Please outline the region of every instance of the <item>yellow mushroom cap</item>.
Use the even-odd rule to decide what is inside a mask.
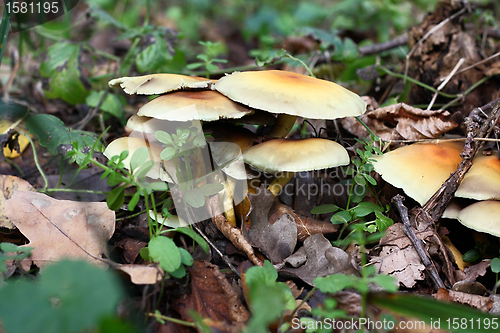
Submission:
[[[285,172],[294,172],[318,170],[343,165],[349,164],[349,156],[344,147],[334,141],[318,138],[311,138],[302,140],[290,139],[274,139],[254,146],[243,152],[243,158],[246,163],[258,169],[268,173]]]
[[[211,80],[199,77],[193,77],[175,74],[151,74],[153,75],[148,75],[133,77],[125,77],[114,79],[108,82],[110,87],[116,87],[120,86],[127,94],[138,94],[147,95],[160,94],[183,89],[209,89],[215,80]]]
[[[287,71],[272,70],[266,71],[236,72],[219,79],[215,85],[215,89],[234,101],[241,103],[250,107],[275,113],[281,113],[315,119],[334,119],[349,116],[357,116],[363,114],[366,109],[366,103],[356,94],[335,83]]]
[[[458,214],[458,220],[466,226],[477,231],[488,233],[500,237],[500,201],[492,200],[488,200],[484,201],[480,201],[470,205],[463,209]]]
[[[472,162],[472,166],[465,175],[460,185],[455,194],[458,197],[469,198],[479,200],[489,200],[491,199],[500,200],[500,160],[496,154],[489,156],[479,155],[474,158]]]
[[[226,118],[240,118],[252,112],[252,110],[242,105],[237,104],[219,93],[214,91],[201,91],[197,92],[191,91],[180,91],[157,97],[139,109],[138,115],[173,121],[183,121],[194,120],[213,121]]]
[[[149,149],[149,156],[145,162],[150,160],[154,161],[154,165],[152,169],[146,173],[146,176],[150,178],[163,180],[169,182],[174,182],[170,176],[175,176],[175,167],[172,160],[166,162],[161,160],[160,155],[163,149],[160,145],[149,142],[141,138],[135,137],[123,137],[115,140],[108,145],[104,152],[104,155],[109,158],[121,154],[122,151],[126,150],[130,151],[128,155],[123,161],[124,165],[128,170],[130,167],[130,161],[132,156],[139,148],[146,147]]]
[[[424,205],[457,168],[463,159],[460,156],[464,144],[455,142],[443,142],[438,144],[414,144],[399,148],[395,150],[380,156],[374,156],[375,162],[373,163],[375,171],[380,174],[385,181],[396,187],[403,189],[406,194],[422,205]]]

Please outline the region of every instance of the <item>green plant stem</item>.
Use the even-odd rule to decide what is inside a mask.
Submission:
[[[82,193],[101,194],[107,194],[110,192],[102,191],[89,190],[81,189],[53,188],[49,188],[45,190],[46,193],[59,192],[67,192]]]
[[[316,77],[312,71],[307,64],[306,64],[301,60],[295,57],[294,57],[288,53],[286,53],[285,56],[291,59],[300,63],[308,72],[311,77],[316,78]]]
[[[442,96],[448,98],[455,98],[461,96],[459,95],[453,95],[449,94],[439,91],[433,87],[419,81],[407,76],[392,71],[383,66],[378,65],[377,68],[381,70],[387,74],[398,78],[405,79],[410,82],[429,90]]]
[[[162,314],[151,313],[147,313],[148,316],[163,320],[186,326],[196,328],[197,326],[195,323],[189,322],[174,318],[161,315]]]
[[[153,231],[151,227],[152,223],[150,220],[149,211],[150,210],[149,205],[148,194],[146,190],[145,189],[141,189],[143,190],[143,195],[145,199],[146,210],[146,214],[147,214],[149,228],[150,238],[151,240],[153,237]],[[155,230],[155,235],[158,235],[158,230]]]
[[[41,175],[44,181],[44,186],[40,191],[40,192],[45,193],[48,186],[48,180],[42,168],[39,163],[37,154],[33,140],[32,140],[28,134],[21,131],[22,134],[28,139],[30,144],[32,147],[33,155],[33,159],[37,168]]]
[[[457,97],[443,106],[442,107],[441,109],[445,110],[449,107],[457,102],[463,98],[478,87],[479,86],[491,78],[491,76],[486,76],[476,82],[463,93],[461,94]]]

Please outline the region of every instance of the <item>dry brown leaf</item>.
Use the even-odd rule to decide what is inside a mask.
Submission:
[[[376,134],[384,141],[397,140],[403,139],[410,140],[414,140],[436,138],[458,126],[452,119],[449,112],[442,110],[424,110],[410,106],[404,103],[399,103],[367,112],[360,117],[372,130]],[[358,137],[367,137],[370,133],[355,119],[350,117],[341,119],[343,127]]]
[[[37,192],[29,183],[22,179],[14,176],[6,175],[0,175],[0,189],[2,189],[2,195],[0,195],[0,227],[11,229],[15,228],[14,226],[7,216],[5,210],[5,201],[10,198],[14,191],[30,191]]]
[[[444,289],[445,288],[440,288],[437,293],[433,295],[438,300],[454,302],[468,305],[479,309],[485,311],[489,311],[494,301],[489,297],[482,296]]]
[[[140,285],[145,284],[155,284],[161,282],[165,273],[160,268],[155,266],[137,265],[130,265],[121,265],[116,268],[124,272],[129,275],[132,283]]]
[[[95,263],[102,263],[103,254],[107,254],[107,242],[114,232],[115,224],[115,213],[109,209],[105,203],[67,201],[54,199],[44,194],[25,191],[15,191],[11,197],[5,201],[5,209],[7,216],[12,222],[31,242],[26,246],[34,247],[31,258],[26,259],[22,262],[24,269],[29,269],[31,261],[41,269],[45,264],[65,258],[79,258]]]
[[[378,256],[373,256],[370,261],[377,269],[377,273],[388,274],[396,277],[399,283],[408,288],[412,288],[418,280],[424,280],[425,277],[424,272],[425,268],[410,241],[403,231],[401,223],[395,223],[387,229],[384,237],[380,240],[381,250]],[[418,233],[420,239],[433,236],[431,232]]]
[[[250,219],[251,223],[250,228],[245,234],[245,228],[243,233],[249,240],[252,245],[256,247],[274,264],[282,262],[286,257],[290,256],[295,248],[297,241],[297,227],[293,218],[290,214],[285,213],[276,218],[273,224],[270,223],[269,214],[270,210],[274,203],[275,199],[274,195],[264,187],[261,187],[257,193],[248,195],[251,203],[252,209],[250,213]]]
[[[218,267],[207,262],[195,261],[192,267],[188,269],[191,277],[191,282],[186,295],[174,300],[173,305],[180,314],[182,319],[189,320],[188,310],[194,310],[203,317],[218,322],[229,324],[243,323],[249,319],[249,313],[243,305],[238,295],[232,288],[224,275],[220,272]]]
[[[304,241],[303,250],[296,251],[302,255],[303,255],[305,251],[306,260],[304,264],[297,268],[284,268],[279,271],[293,274],[308,284],[313,285],[313,280],[319,276],[323,277],[328,275],[340,273],[347,274],[356,274],[357,270],[352,266],[350,256],[340,248],[333,247],[330,242],[325,238],[323,234],[319,233],[309,237]]]

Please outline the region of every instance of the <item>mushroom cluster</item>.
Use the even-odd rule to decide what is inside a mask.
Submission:
[[[191,122],[187,127],[196,127],[192,122],[198,122],[200,131],[210,132],[214,141],[209,143],[207,153],[193,153],[191,157],[202,161],[193,161],[193,165],[213,162],[225,172],[223,200],[226,216],[232,214],[235,180],[247,180],[247,172],[234,161],[242,161],[264,172],[274,174],[287,172],[286,176],[277,176],[269,188],[275,196],[286,182],[292,177],[294,172],[316,170],[349,164],[348,152],[339,144],[330,140],[318,138],[304,139],[293,139],[285,138],[298,117],[317,119],[333,119],[364,114],[367,104],[356,94],[334,83],[291,72],[272,70],[269,71],[237,72],[223,77],[217,81],[171,74],[161,74],[121,78],[110,81],[110,86],[120,86],[128,94],[160,95],[141,107],[138,112],[129,119],[127,125],[133,131],[128,138],[121,138],[111,143],[105,151],[107,158],[118,154],[123,150],[128,149],[131,155],[140,145],[151,147],[149,158],[155,162],[155,168],[147,175],[167,181],[179,181],[176,168],[172,168],[172,161],[162,161],[158,154],[156,131],[174,132],[180,123]],[[275,139],[265,140],[239,126],[219,122],[220,119],[257,124],[274,124],[268,135]],[[203,170],[194,175],[206,178]]]
[[[423,206],[449,177],[451,173],[455,172],[462,159],[460,155],[464,145],[456,142],[442,142],[437,144],[419,143],[402,147],[380,156],[375,156],[374,168],[387,183],[402,189],[410,197]],[[455,197],[478,200],[463,209],[457,202],[452,202],[444,212],[443,217],[456,219],[469,228],[494,235],[500,237],[500,161],[496,154],[486,155],[480,154],[472,160],[472,166],[466,174],[455,193]]]

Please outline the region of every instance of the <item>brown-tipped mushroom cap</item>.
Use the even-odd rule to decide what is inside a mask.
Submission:
[[[281,113],[315,119],[334,119],[349,116],[357,116],[363,114],[366,109],[366,103],[356,94],[332,82],[286,71],[271,70],[268,71],[236,72],[219,79],[215,85],[215,89],[231,99],[250,107],[275,113]]]
[[[458,220],[466,226],[477,231],[488,233],[498,237],[500,237],[500,201],[492,200],[487,200],[474,203],[461,210],[458,214]]]
[[[132,156],[139,148],[146,147],[149,149],[149,154],[148,158],[145,162],[151,160],[155,163],[153,167],[146,175],[148,178],[158,179],[169,182],[174,182],[170,176],[175,176],[175,167],[173,164],[172,160],[165,162],[161,160],[160,155],[163,149],[160,145],[149,142],[141,138],[131,137],[122,137],[111,142],[104,151],[104,155],[109,158],[118,155],[125,150],[130,151],[127,157],[123,162],[126,168],[130,169],[130,161]]]
[[[174,121],[185,121],[194,120],[213,121],[226,118],[240,118],[252,112],[252,110],[244,106],[234,102],[217,92],[213,91],[201,91],[197,92],[189,91],[180,91],[157,97],[139,109],[138,115]]]
[[[120,86],[127,94],[138,94],[147,95],[160,94],[183,89],[209,89],[215,80],[211,80],[199,77],[193,77],[175,74],[151,74],[153,75],[148,75],[133,77],[125,77],[114,79],[108,82],[110,87],[116,87]]]
[[[349,160],[348,154],[344,147],[334,141],[318,138],[311,138],[302,140],[288,139],[274,139],[254,146],[246,150],[243,154],[244,161],[248,164],[258,169],[269,173],[284,172],[294,172],[318,170],[348,164]]]
[[[439,188],[449,177],[451,173],[455,171],[462,160],[460,154],[463,148],[463,144],[455,142],[444,142],[437,144],[414,144],[403,147],[380,156],[372,157],[377,161],[373,163],[375,171],[380,174],[385,181],[396,187],[403,189],[406,194],[422,205],[424,205]]]
[[[489,200],[491,199],[500,200],[500,161],[496,153],[489,156],[479,155],[474,158],[472,162],[472,166],[465,175],[460,185],[455,194],[458,197],[469,198],[479,200]]]

